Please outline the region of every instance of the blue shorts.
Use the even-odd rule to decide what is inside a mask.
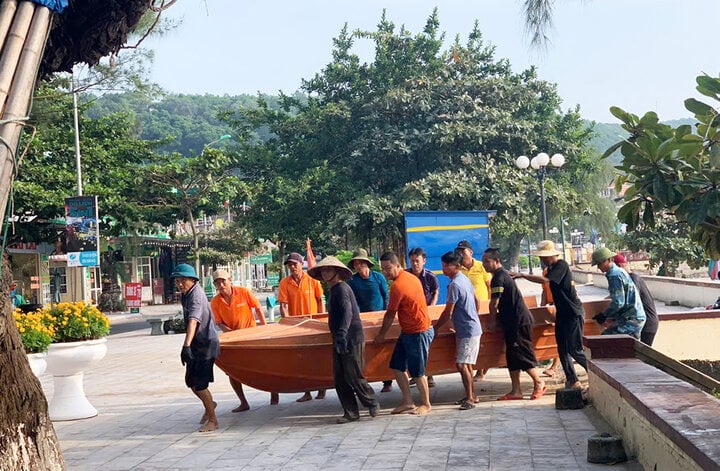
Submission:
[[[413,378],[424,376],[429,354],[430,345],[434,337],[434,330],[432,326],[429,329],[423,332],[412,334],[407,334],[401,333],[398,339],[389,365],[390,369],[404,372],[407,370]]]

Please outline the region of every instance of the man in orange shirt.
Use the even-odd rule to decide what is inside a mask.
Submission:
[[[292,251],[286,259],[285,264],[290,272],[289,276],[282,279],[279,284],[278,299],[280,306],[281,317],[296,316],[325,312],[322,286],[319,281],[304,273],[303,268],[304,259],[301,254]],[[303,396],[295,401],[299,402],[306,402],[313,398],[308,390]],[[319,390],[315,399],[325,399],[325,390]]]
[[[266,321],[259,302],[255,296],[246,288],[232,285],[231,275],[225,269],[219,269],[212,274],[213,280],[217,293],[210,303],[215,323],[224,332],[256,326],[255,314],[261,325],[265,325]],[[250,409],[249,405],[244,394],[242,383],[229,376],[230,384],[240,400],[240,405],[232,410],[232,412],[242,412]]]
[[[391,283],[388,307],[381,328],[374,340],[375,344],[385,342],[385,336],[392,325],[396,314],[401,328],[401,333],[397,341],[389,366],[393,370],[403,397],[402,403],[391,412],[395,414],[411,412],[417,415],[424,415],[429,413],[431,409],[427,379],[425,372],[431,343],[434,337],[434,332],[428,312],[426,298],[420,281],[417,277],[403,269],[396,254],[392,252],[387,252],[380,257],[382,272]],[[406,371],[408,371],[417,384],[421,405],[416,407],[410,392],[410,386]]]

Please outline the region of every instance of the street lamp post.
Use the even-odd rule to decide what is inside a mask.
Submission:
[[[541,197],[541,210],[543,233],[543,239],[548,240],[548,230],[544,183],[548,166],[550,163],[554,167],[558,168],[563,166],[565,162],[565,158],[562,154],[557,153],[550,157],[547,153],[541,152],[531,159],[524,155],[517,158],[515,163],[517,167],[523,170],[529,166],[536,170],[536,176],[539,182]]]

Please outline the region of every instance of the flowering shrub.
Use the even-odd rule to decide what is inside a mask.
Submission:
[[[74,303],[59,303],[50,308],[42,309],[47,312],[52,319],[55,331],[53,342],[67,342],[96,339],[106,336],[110,330],[110,324],[108,318],[95,306],[86,304],[85,302],[76,302]]]
[[[33,353],[45,351],[50,343],[69,342],[96,339],[106,336],[110,330],[110,324],[108,319],[97,307],[81,302],[73,303],[59,303],[50,308],[45,308],[25,314],[17,308],[14,313],[15,321],[21,336],[26,352]]]
[[[46,311],[42,310],[25,314],[17,308],[14,312],[15,322],[20,334],[21,340],[27,353],[40,353],[46,351],[50,343],[52,343],[55,335],[55,330],[52,319]]]

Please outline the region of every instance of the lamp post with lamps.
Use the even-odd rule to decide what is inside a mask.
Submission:
[[[548,229],[545,196],[544,182],[549,163],[554,167],[559,168],[563,166],[565,162],[565,157],[559,153],[554,154],[551,158],[547,153],[541,152],[531,159],[524,155],[517,158],[515,162],[516,166],[523,170],[530,166],[536,171],[536,175],[539,183],[541,195],[541,210],[543,229],[543,239],[548,240]]]

